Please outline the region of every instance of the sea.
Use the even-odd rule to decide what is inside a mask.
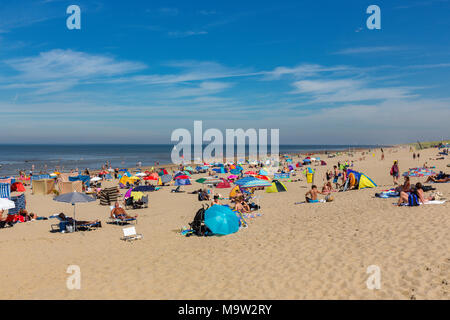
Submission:
[[[99,170],[108,161],[113,168],[127,168],[140,166],[154,166],[157,162],[161,165],[166,164],[172,164],[171,155],[174,145],[164,144],[92,144],[50,145],[0,144],[0,177],[18,174],[20,169],[28,172],[32,170],[37,173],[42,172],[52,172],[56,170],[63,172],[67,172],[71,170],[83,170],[87,168],[90,170]],[[381,146],[367,145],[279,145],[279,151],[280,155],[285,154],[324,151],[334,151],[364,148],[376,148]],[[246,150],[247,154],[249,149],[247,145]]]

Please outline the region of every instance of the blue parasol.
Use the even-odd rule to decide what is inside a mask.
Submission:
[[[220,235],[226,235],[234,233],[239,230],[239,219],[237,215],[227,206],[218,205],[214,205],[205,211],[205,217],[204,221],[206,226],[210,229],[212,233]]]

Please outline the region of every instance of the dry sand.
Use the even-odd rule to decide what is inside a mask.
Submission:
[[[229,236],[200,238],[181,236],[178,232],[181,227],[187,226],[200,206],[196,195],[170,193],[171,186],[150,194],[150,205],[148,209],[130,210],[130,214],[139,213],[137,231],[145,236],[143,240],[127,243],[120,240],[123,228],[105,223],[110,208],[102,206],[97,202],[77,205],[77,219],[103,219],[103,228],[95,231],[64,234],[48,232],[54,219],[17,224],[12,228],[0,229],[0,267],[3,273],[0,289],[0,299],[415,299],[448,299],[450,276],[450,202],[440,205],[425,205],[413,208],[393,206],[396,199],[374,199],[374,193],[392,186],[389,169],[395,159],[399,160],[401,172],[426,162],[445,172],[448,160],[427,160],[436,157],[436,149],[421,151],[421,161],[413,160],[408,147],[387,149],[385,160],[380,162],[380,150],[360,161],[360,152],[351,157],[345,155],[326,160],[328,167],[317,167],[316,184],[322,185],[325,170],[341,160],[355,160],[355,169],[364,172],[378,184],[378,188],[335,193],[335,202],[312,204],[293,204],[304,199],[306,181],[286,183],[289,192],[272,194],[260,192],[263,216],[250,220],[249,227]],[[27,209],[45,217],[62,211],[71,216],[71,205],[53,202],[51,196],[32,196],[27,190]],[[81,290],[68,290],[66,285],[68,265],[78,265],[81,269]],[[366,270],[372,264],[381,268],[381,290],[369,290],[366,285],[367,276]],[[434,184],[450,200],[450,184]],[[198,183],[183,189],[189,191],[200,188]],[[221,189],[222,195],[227,195],[230,189]],[[424,181],[424,178],[413,178],[411,182]]]

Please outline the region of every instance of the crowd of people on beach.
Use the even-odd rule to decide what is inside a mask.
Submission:
[[[324,184],[320,188],[311,180],[311,186],[304,195],[306,203],[329,202],[335,200],[331,193],[348,190],[349,174],[353,172],[354,160],[339,161],[329,169],[325,170]],[[239,188],[229,197],[222,197],[218,192],[212,192],[207,188],[202,188],[189,193],[197,195],[199,201],[208,201],[210,207],[217,205],[223,205],[230,206],[238,215],[247,215],[259,209],[259,204],[255,204],[253,200],[255,191],[265,188],[251,188],[246,190]],[[393,183],[392,194],[398,197],[397,205],[414,205],[423,204],[438,199],[435,194],[427,196],[425,192],[433,190],[419,182],[412,184],[409,175],[403,175],[403,182],[399,184],[400,172],[399,162],[395,159],[389,171]],[[45,219],[47,217],[38,217],[36,213],[28,213],[26,209],[20,209],[13,219],[9,215],[5,215],[4,210],[0,210],[0,227],[11,226],[18,222],[24,222]],[[111,209],[109,218],[119,221],[137,220],[138,215],[131,215],[126,212],[127,201],[124,197],[121,203],[118,199]],[[281,161],[277,174],[289,174],[291,178],[304,169],[303,173],[314,175],[315,171],[311,163],[304,163],[294,168],[286,161]],[[110,163],[106,162],[102,167],[100,172],[96,172],[95,176],[102,181],[113,175],[115,179],[121,179],[125,170],[113,169]],[[450,181],[450,175],[440,171],[439,173],[427,176],[425,183],[444,183]],[[75,221],[62,213],[56,216],[62,221],[69,223],[75,222],[75,225],[97,224],[101,227],[100,220],[86,221]],[[169,172],[173,175],[184,170],[185,166],[182,163],[179,167],[161,168],[152,167],[147,173],[154,174],[158,171]],[[101,181],[87,186],[83,190],[93,195],[97,198],[101,197]],[[130,188],[151,185],[150,180],[138,179],[131,183],[127,182],[125,187]],[[207,174],[207,177],[220,177],[217,172],[209,169],[198,170],[197,174]],[[261,162],[246,164],[248,169],[262,169],[265,165]],[[94,176],[87,167],[82,174],[90,177]],[[231,171],[232,165],[228,164],[222,164],[226,172]],[[413,152],[412,159],[420,159],[420,153]],[[239,174],[238,179],[248,176],[242,169]],[[385,160],[384,151],[381,147],[381,161]],[[171,192],[182,192],[179,187]],[[315,163],[315,165],[324,165],[324,161]],[[25,172],[21,171],[20,176],[26,176]],[[426,162],[422,168],[427,169]],[[226,204],[225,200],[229,200],[229,204]],[[349,187],[358,188],[353,185]],[[444,153],[449,151],[444,149]],[[334,157],[329,154],[329,158]],[[323,201],[319,198],[323,196]]]

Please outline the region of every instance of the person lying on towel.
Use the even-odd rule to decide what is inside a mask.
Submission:
[[[118,201],[116,201],[115,206],[111,211],[111,218],[116,219],[124,220],[129,219],[135,219],[139,216],[138,215],[134,216],[129,216],[126,212],[120,205]]]
[[[410,193],[402,191],[401,190],[399,199],[398,204],[400,206],[403,204],[409,204],[410,198],[409,199],[410,194],[412,194],[416,196],[419,201],[419,203],[423,204],[434,199],[433,197],[429,197],[425,198],[423,190],[423,185],[419,182],[412,188]]]
[[[305,195],[305,199],[307,203],[315,203],[319,202],[318,198],[318,194],[323,194],[323,193],[319,191],[316,185],[312,185],[311,191],[310,189]]]

